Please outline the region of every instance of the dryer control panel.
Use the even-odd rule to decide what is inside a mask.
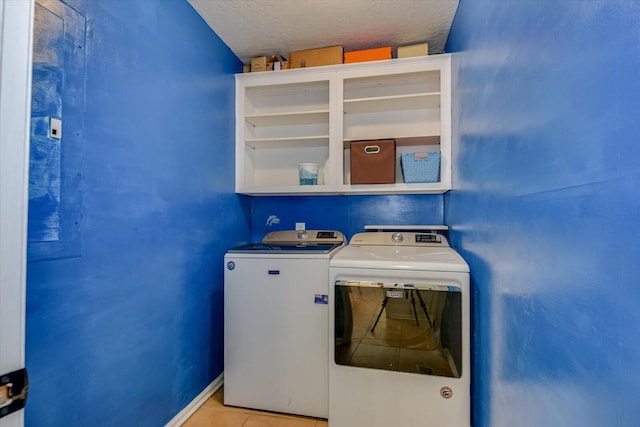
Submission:
[[[435,233],[414,232],[405,231],[401,232],[368,232],[355,234],[351,239],[349,245],[364,245],[387,246],[449,246],[447,239],[443,235]]]

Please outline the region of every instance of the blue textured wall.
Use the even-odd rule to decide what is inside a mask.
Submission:
[[[32,260],[28,266],[26,361],[31,380],[26,426],[159,426],[167,422],[223,371],[222,324],[223,255],[228,247],[249,240],[250,200],[233,194],[234,158],[234,73],[241,71],[241,63],[184,0],[133,0],[105,1],[73,0],[68,3],[87,19],[86,72],[86,110],[81,138],[82,156],[80,176],[66,177],[62,168],[61,179],[79,179],[83,195],[80,209],[81,256],[53,261]]]
[[[636,303],[640,298],[637,236],[640,231],[638,176],[640,86],[636,75],[640,65],[640,4],[630,2],[461,1],[447,49],[456,53],[454,101],[454,190],[444,197],[445,220],[453,227],[452,240],[471,265],[474,290],[474,421],[476,426],[633,426],[640,416],[636,402],[640,389],[640,336]],[[241,65],[184,1],[73,1],[69,3],[87,18],[86,111],[82,142],[81,257],[29,263],[27,293],[27,362],[32,384],[26,416],[28,426],[163,425],[222,371],[222,255],[228,247],[304,220],[309,228],[336,228],[350,235],[370,223],[441,223],[443,206],[442,196],[369,196],[244,198],[233,195],[233,76]],[[276,215],[281,223],[267,227],[268,215]]]
[[[363,196],[256,197],[252,198],[252,238],[259,241],[268,231],[294,229],[296,222],[304,222],[307,229],[325,229],[342,231],[348,240],[354,233],[363,232],[365,225],[393,224],[397,225],[414,224],[443,224],[443,199],[441,195],[395,195],[373,196]],[[277,221],[273,221],[274,215]]]
[[[640,309],[640,244],[640,143],[640,78],[640,3],[631,1],[461,1],[446,49],[455,52],[454,81],[454,189],[445,198],[445,219],[455,230],[451,238],[470,265],[474,290],[474,425],[499,427],[578,426],[638,426],[640,385]]]

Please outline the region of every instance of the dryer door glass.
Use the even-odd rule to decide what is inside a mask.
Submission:
[[[335,284],[335,364],[457,378],[462,375],[462,336],[461,291],[459,287],[434,284],[384,283],[365,281],[355,281],[337,280]]]

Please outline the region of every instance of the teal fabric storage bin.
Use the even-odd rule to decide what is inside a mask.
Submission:
[[[438,150],[433,152],[423,153],[403,153],[401,156],[401,164],[404,181],[406,183],[415,183],[438,182],[439,180],[441,154]]]

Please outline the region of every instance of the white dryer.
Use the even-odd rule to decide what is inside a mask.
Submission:
[[[469,267],[461,256],[450,247],[445,237],[439,234],[416,231],[397,232],[367,232],[354,235],[348,245],[332,258],[329,265],[330,287],[329,291],[330,331],[329,348],[329,427],[394,427],[427,426],[468,427],[470,423],[470,311]]]

